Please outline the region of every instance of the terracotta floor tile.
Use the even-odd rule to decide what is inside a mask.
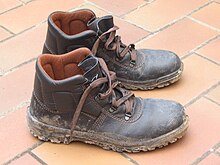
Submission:
[[[116,17],[114,17],[114,21],[115,25],[116,25],[120,28],[117,32],[117,34],[121,35],[122,39],[123,42],[127,44],[134,43],[140,39],[148,35],[149,33],[146,31],[134,25]],[[82,8],[86,8],[90,9],[94,11],[98,17],[101,17],[110,14],[90,4],[86,4],[80,7]]]
[[[198,20],[208,24],[214,27],[219,29],[220,31],[220,4],[216,3],[212,3],[207,6],[196,12],[192,15],[192,17]]]
[[[207,57],[219,63],[220,63],[220,56],[218,52],[220,52],[220,39],[216,39],[218,40],[215,40],[211,42],[200,49],[196,51],[198,52],[198,53]]]
[[[8,115],[9,116],[0,119],[0,139],[1,143],[0,147],[0,151],[5,151],[0,153],[0,163],[1,164],[11,159],[18,154],[26,150],[39,141],[31,135],[28,129],[26,119],[26,107],[25,107],[21,109]]]
[[[144,98],[159,98],[176,100],[184,105],[197,96],[208,88],[217,83],[220,79],[220,67],[196,55],[192,55],[183,60],[184,64],[184,69],[182,77],[179,81],[172,85],[161,89],[157,89],[149,91],[135,91],[136,96],[140,96]]]
[[[126,0],[121,0],[113,1],[109,2],[108,0],[88,0],[93,3],[94,3],[99,6],[103,8],[108,11],[112,12],[114,14],[119,16],[127,13],[130,11],[131,11],[141,5],[145,4],[146,2],[144,0],[140,0],[130,1],[129,2]]]
[[[84,165],[92,164],[97,165],[132,165],[132,163],[127,159],[122,156],[118,153],[111,151],[107,151],[100,148],[92,145],[74,142],[69,145],[58,144],[46,143],[43,144],[32,151],[35,154],[44,161],[48,164],[58,165],[61,164],[69,165],[76,164]]]
[[[0,43],[1,56],[0,65],[2,70],[6,71],[22,63],[38,56],[42,51],[43,46],[46,35],[47,28],[47,24],[45,23],[42,25],[27,31],[2,43]]]
[[[172,165],[184,165],[189,164],[193,162],[204,153],[212,147],[219,141],[220,135],[219,136],[220,128],[219,126],[220,122],[220,107],[213,103],[203,98],[196,102],[187,109],[187,113],[190,118],[190,125],[187,134],[181,139],[177,142],[171,145],[155,151],[144,153],[133,154],[129,154],[129,156],[136,160],[139,164],[144,165],[152,164],[161,165],[167,164]]]
[[[220,104],[220,86],[218,86],[218,87],[214,89],[207,94],[207,98],[208,97],[212,99]]]
[[[22,5],[22,3],[18,0],[0,0],[0,5],[1,3],[0,8],[0,13],[2,13],[6,11],[16,7],[20,5]]]
[[[41,163],[40,163],[34,158],[29,154],[25,154],[25,155],[19,158],[14,161],[11,162],[10,165],[41,165]]]
[[[145,37],[150,33],[132,24],[118,18],[114,17],[115,26],[116,24],[120,29],[118,30],[118,34],[121,35],[122,39],[122,42],[128,44],[134,43],[139,40],[143,38],[144,37]]]
[[[27,3],[33,0],[21,0],[22,2]]]
[[[70,0],[66,0],[62,1],[62,5],[60,5],[60,1],[58,0],[38,0],[28,3],[28,4],[16,9],[6,13],[2,15],[0,15],[0,24],[15,33],[18,33],[35,25],[47,19],[48,15],[52,12],[56,11],[57,10],[68,10],[75,7],[84,2],[81,0],[73,0],[75,1]]]
[[[11,36],[13,34],[11,34],[7,31],[1,27],[0,28],[0,41],[5,39]]]
[[[212,154],[210,155],[199,163],[199,165],[219,165],[220,163],[220,156],[214,155],[216,154]]]
[[[34,76],[35,70],[35,62],[32,62],[7,75],[2,77],[0,77],[0,103],[0,116],[5,115],[3,114],[15,107],[21,103],[26,101],[30,99],[33,87]]]
[[[146,40],[144,40],[137,45],[137,47],[144,48],[144,47],[156,49],[163,49],[170,50],[175,52],[179,55],[181,56],[186,54],[191,50],[198,46],[200,44],[213,37],[218,34],[218,33],[210,29],[192,21],[188,19],[185,19],[160,32],[154,36]]]
[[[91,4],[86,3],[83,5],[79,7],[81,8],[90,9],[91,10],[95,13],[97,17],[101,17],[105,15],[109,15],[111,13],[105,12],[107,11],[102,10]]]
[[[184,1],[186,0],[177,0],[179,1],[173,0],[168,0],[170,1],[164,0],[159,0],[155,1],[150,4],[140,8],[126,15],[125,18],[142,27],[152,32],[168,24],[176,19],[177,19],[189,13],[197,8],[207,2],[207,0],[199,0],[201,1],[196,0],[192,0],[189,2]]]

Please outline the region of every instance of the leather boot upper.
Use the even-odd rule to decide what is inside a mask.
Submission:
[[[36,69],[35,82],[32,100],[31,103],[31,112],[34,117],[41,122],[66,129],[72,129],[80,131],[90,131],[104,133],[108,136],[113,138],[118,137],[122,137],[138,139],[149,138],[149,139],[157,137],[167,133],[179,127],[183,122],[184,113],[183,108],[180,104],[173,101],[154,99],[143,99],[135,96],[129,91],[120,87],[120,83],[115,80],[115,73],[107,70],[108,69],[103,60],[92,56],[90,51],[86,48],[82,48],[66,54],[58,56],[47,54],[41,55],[36,62]]]
[[[135,46],[133,44],[127,45],[123,44],[121,37],[116,35],[117,26],[114,25],[113,17],[109,15],[99,18],[97,18],[93,12],[87,9],[83,9],[68,13],[64,12],[56,12],[51,14],[48,19],[48,31],[43,53],[62,54],[70,51],[80,47],[86,47],[93,51],[93,54],[104,59],[108,66],[108,68],[116,73],[118,80],[123,82],[136,83],[147,83],[156,82],[158,78],[163,78],[164,76],[169,75],[175,72],[181,68],[182,63],[178,56],[174,53],[169,51],[162,50],[140,49],[135,49]]]

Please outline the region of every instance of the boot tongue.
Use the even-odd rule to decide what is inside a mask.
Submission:
[[[114,18],[110,15],[106,16],[98,18],[92,18],[87,24],[87,25],[89,29],[94,31],[99,35],[100,35],[105,32],[107,31],[114,26],[113,19]]]
[[[82,70],[84,70],[85,74],[84,72],[84,77],[88,79],[89,81],[90,82],[91,82],[97,79],[98,78],[103,77],[102,72],[100,68],[99,63],[97,58],[91,55],[87,56],[83,61],[81,61],[78,65]]]

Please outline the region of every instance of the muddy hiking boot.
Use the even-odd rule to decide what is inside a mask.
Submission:
[[[48,19],[48,30],[46,40],[44,46],[43,53],[56,54],[62,54],[81,47],[88,47],[93,53],[96,56],[104,59],[108,66],[109,70],[116,72],[117,78],[125,88],[134,90],[138,89],[143,90],[153,89],[157,87],[159,88],[170,85],[180,79],[181,74],[183,70],[183,64],[178,56],[172,52],[163,50],[135,49],[135,44],[126,45],[122,43],[121,37],[116,35],[118,27],[114,25],[112,16],[105,16],[98,19],[91,10],[86,9],[83,9],[72,12],[55,12],[50,15]]]
[[[67,144],[73,141],[78,141],[96,145],[106,149],[110,149],[120,152],[124,151],[131,152],[135,152],[153,150],[157,147],[162,147],[174,142],[185,134],[188,126],[188,118],[184,111],[183,106],[173,101],[154,99],[143,99],[135,96],[132,92],[122,88],[119,82],[115,80],[116,76],[114,72],[109,71],[103,59],[92,56],[90,50],[86,48],[81,48],[60,56],[47,54],[39,56],[36,65],[36,71],[34,89],[30,107],[28,108],[27,115],[28,124],[31,132],[33,135],[44,141],[49,141],[57,143],[63,143]]]

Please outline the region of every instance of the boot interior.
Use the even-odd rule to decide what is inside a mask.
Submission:
[[[84,74],[83,70],[78,67],[78,64],[87,56],[91,54],[90,50],[86,48],[81,48],[63,55],[56,55],[46,54],[39,56],[38,61],[38,65],[41,66],[48,76],[54,80],[60,80],[64,79],[77,75],[82,75]]]
[[[92,11],[84,9],[83,11],[83,9],[76,12],[56,12],[51,15],[51,18],[55,25],[65,33],[65,34],[69,35],[73,35],[77,34],[86,30],[88,30],[87,23],[89,20],[95,17],[95,15]]]

